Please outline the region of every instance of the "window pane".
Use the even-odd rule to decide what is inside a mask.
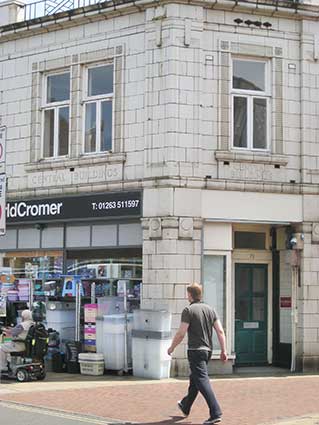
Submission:
[[[267,149],[267,100],[262,98],[254,98],[253,103],[254,110],[253,121],[253,147],[257,149]]]
[[[64,108],[59,108],[59,148],[58,155],[66,155],[68,154],[69,134],[69,107],[62,107]]]
[[[247,147],[247,99],[243,97],[234,97],[234,105],[233,110],[234,108],[233,116],[234,124],[233,122],[234,132],[234,140],[233,142],[235,147]]]
[[[95,152],[96,150],[96,103],[88,103],[90,104],[86,104],[85,117],[85,152]]]
[[[110,151],[112,148],[112,104],[111,100],[106,102],[102,102],[101,105],[101,151]]]
[[[101,66],[88,69],[88,96],[94,96],[99,95],[108,94],[113,92],[113,65],[109,65],[105,66]]]
[[[64,74],[52,75],[47,77],[47,103],[69,100],[70,96],[70,76],[69,72]]]
[[[264,321],[265,319],[265,301],[264,297],[254,297],[252,300],[252,320],[255,321]]]
[[[225,317],[224,302],[225,296],[226,274],[225,268],[226,266],[226,256],[214,256],[208,255],[204,257],[204,274],[203,297],[204,302],[213,307],[216,311],[222,323],[225,325]],[[213,345],[214,349],[219,348],[218,340],[214,331],[213,340]]]
[[[265,233],[247,232],[242,231],[238,231],[236,232],[235,233],[235,248],[240,249],[266,249],[266,237]]]
[[[237,89],[246,90],[265,91],[265,63],[261,62],[234,60],[233,63],[233,88]]]
[[[54,154],[54,109],[49,109],[51,110],[46,110],[44,114],[44,157],[52,157]]]

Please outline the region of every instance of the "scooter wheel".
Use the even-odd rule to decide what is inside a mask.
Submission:
[[[18,382],[27,382],[29,379],[29,373],[24,369],[19,369],[16,374],[16,378]]]
[[[38,380],[44,380],[46,376],[46,374],[47,373],[43,372],[35,378]]]

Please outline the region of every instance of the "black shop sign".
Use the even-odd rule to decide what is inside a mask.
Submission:
[[[8,202],[6,206],[6,211],[7,223],[35,222],[34,223],[55,221],[60,220],[70,220],[102,218],[113,218],[126,216],[135,217],[141,216],[141,192],[125,192],[98,194],[81,196],[75,196],[56,198],[29,200],[23,201],[23,200]]]

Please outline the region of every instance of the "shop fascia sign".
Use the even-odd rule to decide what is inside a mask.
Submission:
[[[5,212],[6,206],[6,176],[5,172],[6,162],[6,127],[2,126],[0,128],[0,236],[6,234],[6,216]]]
[[[8,223],[30,222],[34,223],[67,220],[106,218],[114,218],[124,216],[129,216],[136,217],[141,216],[141,192],[136,191],[134,192],[123,192],[64,197],[65,198],[54,198],[19,201],[12,201],[7,203],[6,208],[6,218]]]

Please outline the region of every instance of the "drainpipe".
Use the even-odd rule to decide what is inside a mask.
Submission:
[[[292,262],[292,286],[291,309],[291,315],[292,337],[291,364],[291,372],[295,372],[296,368],[297,341],[298,314],[298,289],[300,285],[300,251],[294,250],[292,252],[293,257]]]

